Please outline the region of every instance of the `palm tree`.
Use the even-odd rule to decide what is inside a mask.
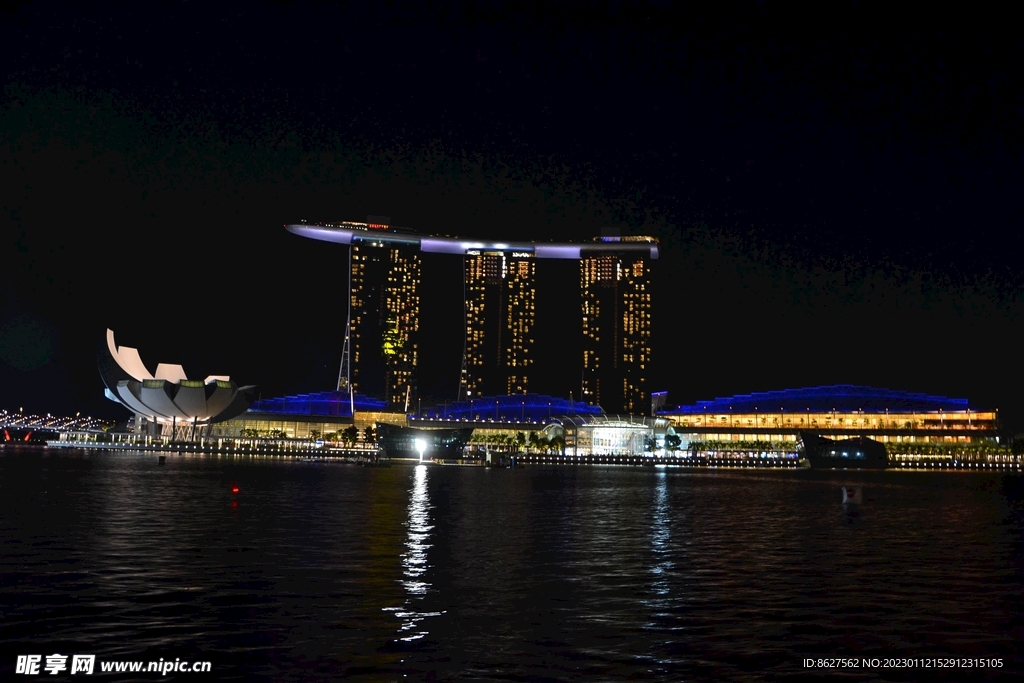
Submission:
[[[537,432],[531,431],[529,434],[529,438],[528,440],[529,444],[529,448],[532,452],[539,448],[539,440]]]

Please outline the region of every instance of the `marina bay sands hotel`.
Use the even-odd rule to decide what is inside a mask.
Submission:
[[[388,218],[370,216],[367,221],[285,225],[289,232],[312,239],[348,246],[349,305],[338,390],[385,397],[392,407],[408,410],[416,396],[416,371],[422,346],[420,312],[421,282],[421,252],[462,256],[464,273],[465,341],[460,387],[460,399],[503,394],[529,393],[537,352],[534,339],[537,259],[579,260],[583,347],[582,368],[582,399],[611,413],[646,414],[650,409],[649,371],[651,358],[651,261],[658,258],[658,242],[652,237],[607,235],[586,243],[488,242],[419,234],[410,230],[391,226]]]

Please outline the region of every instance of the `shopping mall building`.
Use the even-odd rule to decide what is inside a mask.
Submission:
[[[472,443],[489,447],[508,443],[522,433],[528,440],[533,433],[543,441],[559,436],[568,453],[583,455],[618,453],[638,455],[655,450],[796,451],[802,432],[835,439],[863,436],[886,443],[889,452],[918,451],[929,445],[957,445],[969,448],[998,444],[998,413],[961,399],[851,385],[837,385],[737,395],[660,410],[654,417],[605,414],[598,405],[529,393],[475,398],[424,409],[419,415],[387,411],[385,402],[356,395],[354,402],[343,391],[308,394],[256,401],[247,413],[213,427],[215,437],[252,436],[308,439],[339,433],[349,426],[356,426],[361,440],[366,428],[382,423],[419,429],[474,428]]]
[[[966,399],[852,385],[827,386],[743,394],[684,405],[658,411],[658,415],[668,419],[674,431],[686,444],[708,442],[720,444],[762,442],[774,442],[782,446],[797,443],[801,431],[835,439],[863,436],[886,443],[892,451],[899,444],[974,444],[997,441],[998,414],[997,410],[973,405]]]

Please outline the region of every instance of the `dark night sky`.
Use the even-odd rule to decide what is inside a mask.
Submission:
[[[741,3],[719,10],[676,8],[663,3],[555,3],[533,11],[512,3],[391,3],[385,7],[300,3],[101,3],[17,3],[0,12],[2,239],[7,246],[0,274],[0,407],[121,417],[121,408],[104,400],[95,365],[95,338],[108,325],[149,362],[182,362],[189,374],[226,373],[268,395],[330,389],[336,377],[344,315],[344,249],[287,235],[283,222],[389,215],[398,226],[484,238],[584,240],[609,225],[659,236],[664,248],[656,272],[653,389],[669,389],[673,404],[727,394],[816,384],[853,383],[968,397],[982,407],[999,407],[1009,429],[1024,431],[1020,340],[1024,334],[1020,198],[1024,133],[1024,44],[1012,20],[995,9],[946,15],[865,2],[814,8]],[[424,317],[438,341],[424,352],[420,391],[446,400],[454,396],[461,350],[459,260],[428,259]],[[550,283],[540,302],[540,334],[552,342],[538,369],[537,390],[562,395],[578,388],[578,349],[579,306],[574,267],[546,262],[541,277]]]

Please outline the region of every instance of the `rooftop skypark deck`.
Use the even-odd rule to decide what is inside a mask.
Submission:
[[[405,228],[393,227],[383,224],[340,221],[333,223],[302,223],[285,225],[286,230],[294,234],[316,240],[348,245],[355,244],[401,244],[418,246],[421,252],[462,255],[484,251],[491,252],[509,252],[529,255],[535,258],[577,260],[581,258],[581,252],[592,253],[606,252],[610,253],[637,252],[651,259],[657,259],[659,255],[657,239],[646,236],[609,236],[597,238],[592,242],[561,243],[557,242],[487,241],[459,237],[424,235]]]

